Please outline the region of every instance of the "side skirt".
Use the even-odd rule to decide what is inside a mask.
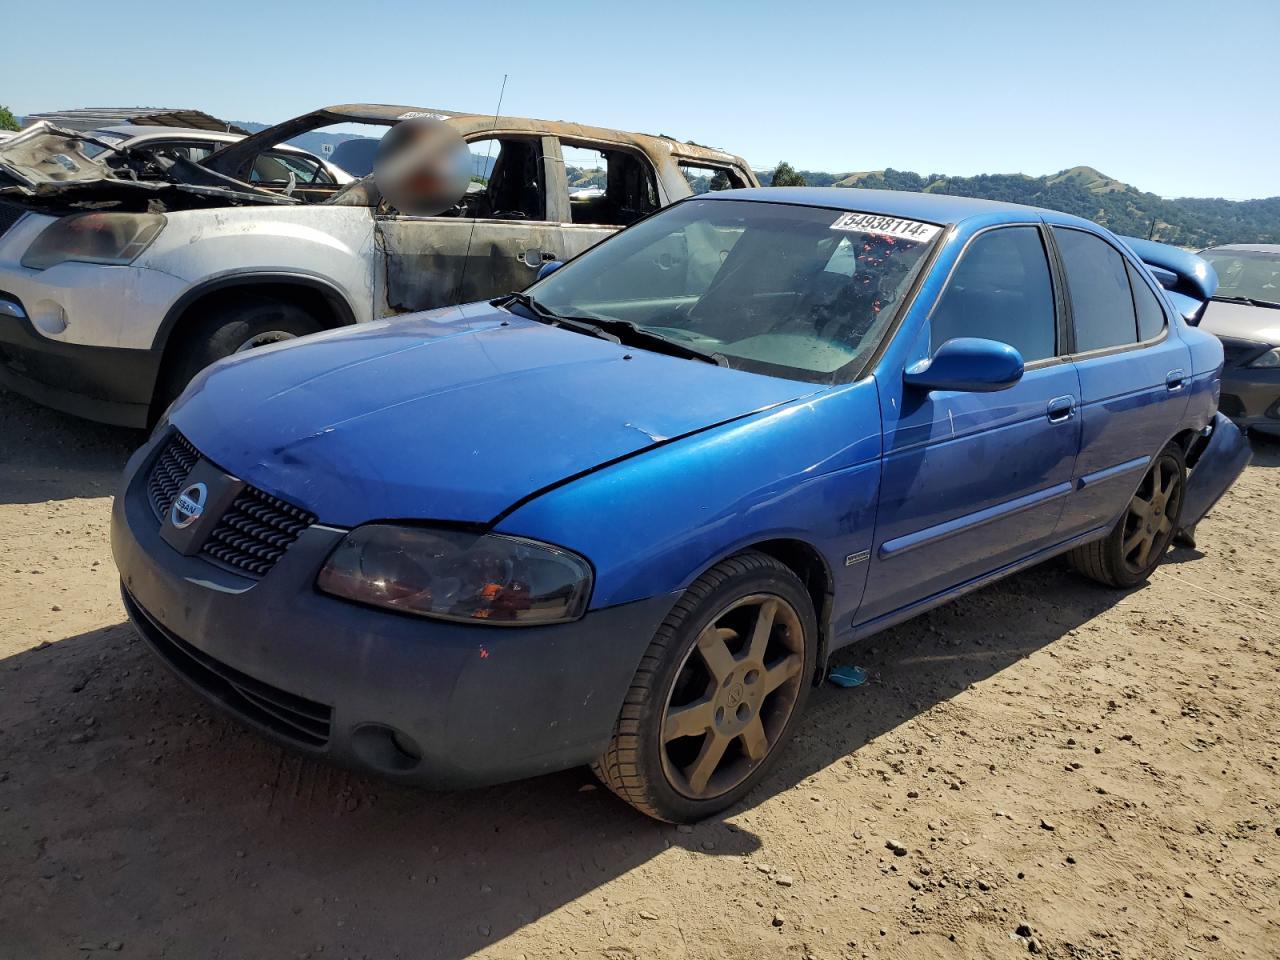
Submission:
[[[830,653],[881,631],[889,628],[1029,567],[1034,566],[1083,544],[1107,535],[1114,524],[1107,524],[1070,539],[1051,546],[985,574],[864,623],[855,624],[846,632],[833,638]]]

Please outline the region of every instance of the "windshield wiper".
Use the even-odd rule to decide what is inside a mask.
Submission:
[[[638,325],[631,321],[615,318],[592,317],[575,318],[588,321],[619,337],[621,342],[632,345],[648,347],[654,351],[691,359],[696,359],[724,367],[729,367],[728,357],[721,353],[702,350]]]
[[[1275,308],[1280,309],[1280,302],[1238,295],[1231,296],[1215,296],[1210,299],[1219,302],[1227,302],[1244,304],[1257,307],[1268,308]]]
[[[695,359],[724,367],[730,366],[728,360],[723,354],[704,351],[639,326],[631,321],[582,315],[567,315],[557,314],[528,294],[521,292],[513,292],[503,298],[507,303],[515,302],[523,306],[543,322],[575,330],[616,343],[648,347],[654,351],[690,359]]]
[[[521,292],[511,292],[502,299],[507,303],[515,302],[524,307],[533,314],[536,319],[554,326],[563,327],[615,343],[621,344],[620,338],[606,331],[596,324],[572,317],[568,317],[557,314],[528,294]]]

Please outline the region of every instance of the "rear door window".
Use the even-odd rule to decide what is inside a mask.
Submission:
[[[932,351],[953,337],[979,337],[998,341],[1015,347],[1027,363],[1055,356],[1057,343],[1055,301],[1047,257],[1039,229],[1034,226],[1014,226],[990,230],[977,236],[964,252],[930,318]]]
[[[747,187],[747,183],[738,172],[730,168],[696,164],[680,161],[678,165],[691,190],[695,194]]]
[[[1137,343],[1138,339],[1134,302],[1125,260],[1117,250],[1096,235],[1077,229],[1054,227],[1053,232],[1064,265],[1074,321],[1076,352],[1080,353]]]
[[[571,220],[574,224],[593,224],[611,226],[625,226],[658,208],[656,178],[648,160],[627,150],[603,149],[561,142]]]
[[[1153,339],[1162,333],[1166,323],[1166,316],[1160,301],[1147,283],[1137,272],[1131,264],[1126,264],[1132,289],[1138,325],[1138,336],[1140,341],[1147,341]]]

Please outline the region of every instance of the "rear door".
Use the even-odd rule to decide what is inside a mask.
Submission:
[[[1072,320],[1072,359],[1080,377],[1082,438],[1073,492],[1064,509],[1060,530],[1064,539],[1113,523],[1130,499],[1151,460],[1176,431],[1186,408],[1191,372],[1188,347],[1171,333],[1164,303],[1143,274],[1118,247],[1097,233],[1075,227],[1053,226],[1051,233],[1065,280]]]
[[[1051,543],[1070,486],[1080,435],[1076,404],[1078,385],[1076,370],[1066,358],[1065,319],[1053,285],[1044,226],[1030,223],[989,228],[969,240],[929,317],[931,353],[952,337],[981,337],[1011,344],[1024,356],[1025,374],[1012,388],[995,392],[925,391],[903,387],[900,370],[878,378],[885,443],[879,511],[866,593],[857,619],[865,622],[908,606],[1031,555]]]

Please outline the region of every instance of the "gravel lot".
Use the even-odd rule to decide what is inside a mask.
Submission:
[[[1255,462],[1199,532],[1200,550],[1176,550],[1146,588],[1127,594],[1103,590],[1052,562],[902,626],[842,655],[870,671],[868,687],[819,690],[779,770],[726,818],[689,829],[653,824],[609,796],[584,769],[471,793],[435,794],[401,789],[297,758],[223,718],[166,672],[125,624],[107,542],[110,496],[136,434],[85,424],[0,393],[0,957],[209,957],[532,958],[987,957],[1280,957],[1280,444],[1255,441]]]

